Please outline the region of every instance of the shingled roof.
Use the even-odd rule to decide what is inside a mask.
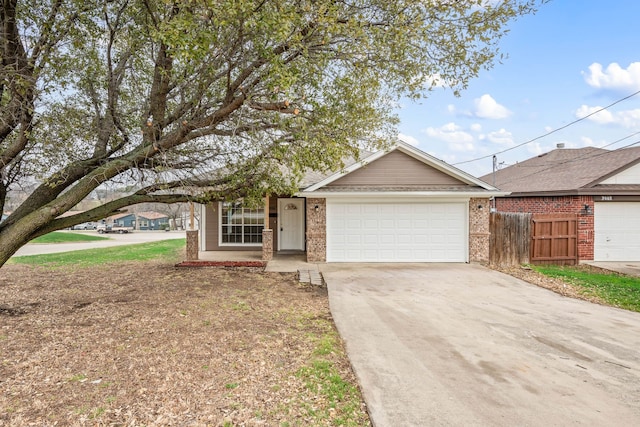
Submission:
[[[615,190],[626,193],[640,193],[640,185],[600,185],[599,183],[609,177],[640,162],[640,147],[613,150],[591,147],[586,147],[579,149],[557,149],[497,171],[495,175],[495,185],[493,172],[481,177],[482,180],[495,186],[502,190],[511,192],[511,196],[545,194],[567,195],[572,194],[598,194]]]

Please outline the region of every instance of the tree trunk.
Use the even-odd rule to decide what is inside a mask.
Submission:
[[[19,248],[28,243],[29,239],[28,231],[24,230],[24,227],[21,227],[13,225],[1,230],[0,231],[0,254],[0,268],[16,253]]]

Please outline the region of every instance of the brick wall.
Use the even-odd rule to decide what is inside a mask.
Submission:
[[[594,210],[594,202],[592,196],[552,196],[547,197],[522,197],[496,198],[496,205],[497,211],[504,212],[549,213],[570,213],[578,215],[578,256],[579,260],[593,260],[594,252],[594,220],[593,213],[589,214],[585,214],[581,213],[585,205],[590,206],[592,213]]]
[[[488,199],[471,198],[469,202],[469,262],[489,262],[489,239],[490,235],[489,224],[490,207]]]
[[[263,229],[262,234],[262,261],[269,261],[273,259],[274,247],[274,242],[273,238],[274,234],[272,229]]]
[[[198,240],[199,230],[186,230],[186,261],[193,261],[198,260],[199,256],[199,245]]]
[[[307,262],[326,262],[326,199],[322,198],[308,198],[306,202],[307,229],[306,234],[307,243],[306,241]]]

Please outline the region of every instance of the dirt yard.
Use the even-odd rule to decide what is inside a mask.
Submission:
[[[40,425],[264,426],[369,425],[369,420],[344,350],[331,320],[325,289],[300,285],[293,274],[265,273],[258,270],[213,268],[191,269],[156,263],[133,263],[82,269],[50,269],[8,265],[0,270],[0,426]]]

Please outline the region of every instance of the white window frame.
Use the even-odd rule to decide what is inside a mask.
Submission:
[[[218,244],[220,247],[229,246],[257,247],[262,247],[262,242],[256,243],[244,243],[244,227],[253,225],[262,226],[264,231],[265,226],[264,217],[264,208],[251,209],[245,207],[241,207],[243,211],[245,210],[250,210],[263,211],[259,216],[262,222],[261,224],[226,224],[229,225],[234,226],[234,225],[242,227],[242,237],[243,241],[242,243],[234,242],[229,243],[227,242],[223,242],[223,226],[222,220],[223,216],[222,213],[226,203],[228,205],[231,203],[222,202],[218,202]],[[244,220],[244,214],[243,217]]]

